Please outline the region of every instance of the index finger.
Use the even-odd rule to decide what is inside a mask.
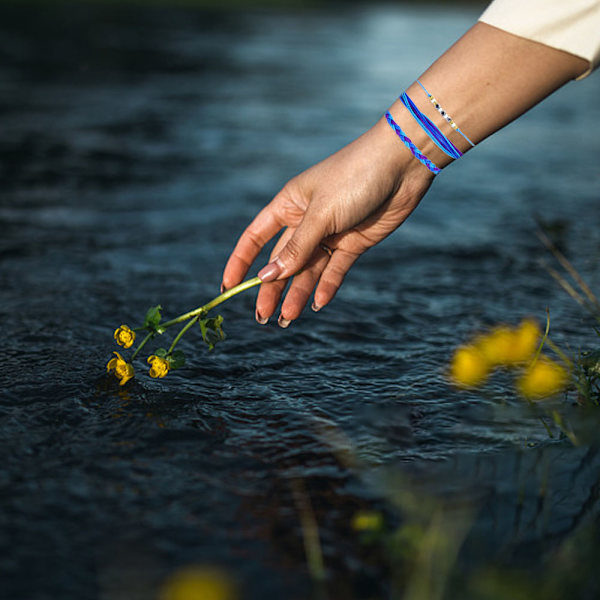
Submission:
[[[262,209],[242,234],[228,260],[223,273],[222,288],[229,289],[242,281],[256,258],[262,249],[284,226],[277,216],[273,201]]]

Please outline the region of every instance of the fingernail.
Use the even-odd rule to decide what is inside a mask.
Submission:
[[[278,325],[283,328],[288,328],[291,323],[291,321],[284,318],[280,315],[278,321]]]
[[[311,304],[311,309],[315,312],[317,312],[321,310],[321,307],[319,306],[313,301],[312,306]]]
[[[259,271],[257,275],[261,280],[263,282],[269,282],[275,280],[282,271],[282,267],[275,261],[273,261],[265,266]]]
[[[226,289],[223,283],[221,283],[220,290],[221,295]]]
[[[268,317],[263,318],[256,309],[255,314],[255,318],[258,323],[262,325],[264,325],[268,323]]]

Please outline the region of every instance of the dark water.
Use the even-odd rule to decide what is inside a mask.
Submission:
[[[553,340],[574,352],[597,342],[588,319],[539,264],[548,255],[535,236],[534,214],[563,227],[563,248],[595,290],[599,290],[599,169],[600,77],[570,85],[441,175],[424,203],[401,231],[358,262],[335,301],[319,315],[305,314],[287,330],[254,324],[252,291],[229,302],[222,311],[229,340],[210,355],[192,333],[181,342],[190,359],[187,367],[157,382],[140,373],[124,390],[104,374],[116,325],[137,323],[150,305],[161,303],[170,318],[216,296],[225,260],[242,228],[289,177],[340,147],[371,125],[399,92],[477,18],[472,10],[370,6],[299,13],[242,13],[17,3],[0,5],[0,313],[4,338],[0,375],[1,457],[0,566],[3,599],[153,599],[161,582],[177,568],[192,564],[219,565],[237,579],[243,598],[310,598],[314,590],[306,567],[296,490],[304,489],[318,523],[326,570],[326,598],[401,598],[415,577],[406,560],[393,558],[384,544],[365,544],[349,525],[360,509],[383,510],[389,532],[414,519],[428,524],[443,504],[447,523],[469,508],[467,534],[446,597],[479,597],[476,584],[491,567],[552,581],[555,550],[568,572],[552,589],[561,598],[565,589],[593,598],[595,572],[586,558],[597,556],[600,458],[593,444],[600,417],[559,401],[583,441],[580,447],[547,433],[537,412],[515,400],[506,381],[498,378],[484,393],[457,393],[444,380],[444,368],[454,347],[476,329],[533,314],[541,321],[550,306]],[[417,517],[403,495],[409,492],[424,500]],[[585,547],[585,561],[566,550]]]

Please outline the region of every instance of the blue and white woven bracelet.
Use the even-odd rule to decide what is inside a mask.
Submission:
[[[453,159],[461,158],[462,154],[427,116],[420,111],[405,91],[399,98],[409,112],[434,143],[445,153]]]
[[[438,167],[422,153],[406,135],[392,117],[388,110],[385,114],[388,123],[405,145],[418,160],[427,167],[435,176],[442,170]]]

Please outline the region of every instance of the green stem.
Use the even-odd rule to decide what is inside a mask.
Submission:
[[[542,416],[540,416],[539,419],[546,430],[550,438],[554,438],[554,436],[550,428],[544,420]]]
[[[254,277],[254,278],[247,280],[232,288],[224,292],[206,304],[200,307],[179,316],[167,322],[160,324],[159,328],[164,329],[176,324],[187,320],[193,317],[200,317],[216,306],[227,300],[231,297],[239,293],[262,283],[259,277]]]
[[[561,415],[555,409],[552,413],[552,417],[554,421],[563,433],[567,436],[574,446],[578,446],[579,444],[578,440],[576,436],[573,431],[569,430],[565,424],[563,419]]]
[[[546,308],[547,319],[546,320],[546,327],[540,343],[534,356],[534,357],[530,363],[531,366],[535,365],[539,357],[545,343],[548,337],[550,326],[550,321],[549,310],[550,309]]]
[[[193,326],[199,319],[201,315],[199,314],[195,316],[185,325],[174,339],[167,353],[167,356],[171,354],[174,348],[181,338],[189,328]]]
[[[154,332],[149,332],[139,345],[133,354],[131,358],[131,362],[134,362],[133,361],[140,351],[144,346],[155,334]]]

